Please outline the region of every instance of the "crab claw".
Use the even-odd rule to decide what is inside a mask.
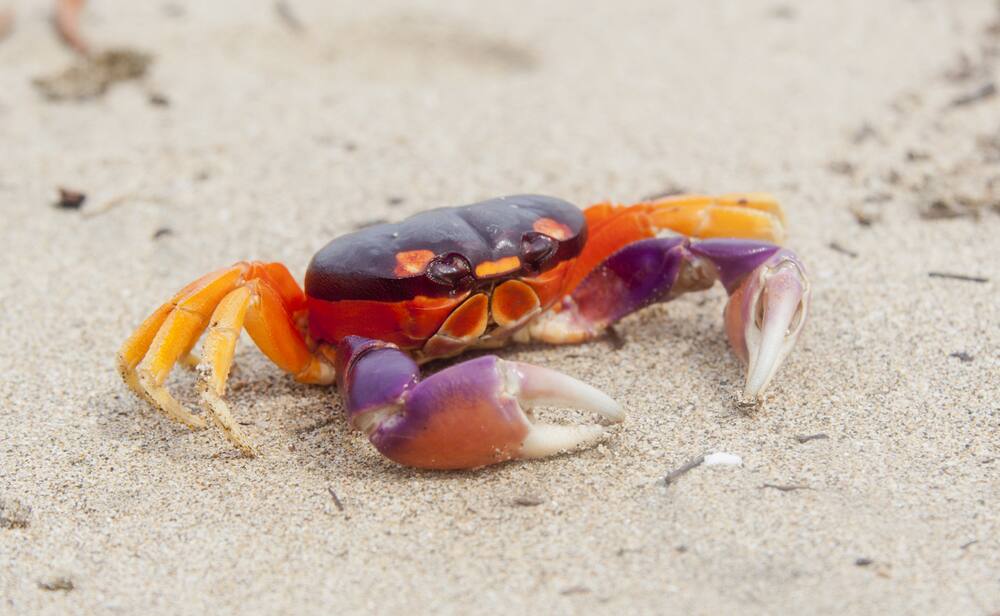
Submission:
[[[810,286],[803,267],[794,254],[786,250],[779,250],[748,274],[731,295],[725,311],[726,330],[733,350],[747,364],[747,374],[743,396],[745,401],[761,401],[766,388],[785,357],[793,347],[805,323],[810,301]]]
[[[375,447],[385,456],[407,466],[438,469],[463,469],[480,467],[512,459],[539,458],[597,442],[605,433],[605,427],[597,424],[569,426],[536,423],[530,410],[537,406],[561,406],[596,412],[610,422],[622,422],[625,414],[616,402],[600,391],[576,379],[552,370],[518,362],[508,362],[493,356],[485,356],[450,367],[420,381],[417,367],[408,356],[394,348],[378,347],[351,361],[344,381],[346,401],[352,424],[366,433]]]

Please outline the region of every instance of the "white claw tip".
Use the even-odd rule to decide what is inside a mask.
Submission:
[[[542,458],[561,453],[582,446],[591,446],[600,440],[605,432],[604,427],[597,425],[568,426],[545,424],[533,424],[522,444],[520,450],[520,457],[525,458]]]
[[[518,362],[501,362],[507,394],[513,396],[524,410],[544,406],[571,408],[598,413],[608,422],[619,423],[625,420],[625,413],[619,404],[601,391],[579,380],[551,369]],[[603,426],[594,424],[582,425],[558,425],[533,423],[530,415],[526,415],[529,425],[529,430],[521,444],[518,458],[541,458],[561,453],[579,447],[589,447],[600,441],[606,432]]]
[[[518,362],[505,362],[516,376],[518,401],[528,408],[540,406],[557,406],[573,408],[597,413],[610,422],[617,423],[624,421],[626,415],[620,404],[603,392],[577,379],[551,369]]]
[[[755,297],[749,314],[754,316],[746,323],[745,338],[748,355],[748,369],[743,396],[745,402],[762,402],[765,390],[781,364],[796,342],[805,320],[809,303],[809,287],[799,267],[791,262],[784,262],[772,271],[766,272],[761,289]]]

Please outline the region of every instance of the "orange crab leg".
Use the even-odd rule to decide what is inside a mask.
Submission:
[[[281,369],[292,374],[298,381],[313,384],[331,383],[333,379],[332,368],[324,362],[307,347],[296,327],[292,316],[287,310],[278,293],[268,283],[255,279],[249,285],[253,293],[250,309],[247,314],[245,326],[251,337],[263,353],[267,356]]]
[[[305,305],[305,295],[282,264],[241,263],[205,276],[188,285],[146,319],[121,348],[118,359],[123,377],[132,388],[170,417],[194,429],[204,427],[204,419],[193,414],[175,399],[163,385],[174,365],[185,358],[207,328],[204,357],[200,361],[202,399],[214,419],[229,439],[246,453],[252,456],[253,448],[241,433],[222,398],[239,334],[244,325],[256,343],[269,358],[300,381],[310,383],[331,383],[334,378],[332,366],[311,351],[297,329],[294,310],[301,310]]]
[[[216,425],[222,430],[226,437],[249,456],[256,455],[222,398],[233,361],[236,346],[251,299],[251,290],[246,287],[240,287],[227,294],[212,313],[211,324],[205,337],[203,358],[200,364],[207,367],[208,373],[201,380],[202,398],[209,410]]]
[[[713,238],[724,237],[750,239],[779,243],[784,239],[784,216],[781,207],[773,197],[764,193],[735,193],[716,196],[690,195],[672,196],[631,205],[597,204],[585,210],[590,235],[586,245],[567,276],[565,290],[570,293],[586,276],[611,255],[627,245],[639,240],[654,237],[658,231],[670,230],[694,238]]]
[[[717,196],[682,196],[665,198],[647,204],[655,227],[669,229],[691,237],[704,238],[733,237],[780,243],[784,236],[784,219],[782,210],[776,200],[769,195],[757,193]]]
[[[135,335],[127,341],[119,355],[119,365],[128,382],[135,381],[144,397],[151,400],[165,414],[193,429],[204,427],[205,423],[203,419],[194,415],[174,398],[162,385],[176,361],[190,350],[192,340],[199,337],[207,325],[211,309],[234,287],[241,271],[234,267],[212,276],[206,276],[189,286],[190,290],[177,301],[158,329],[140,363],[132,370],[127,369],[138,354],[146,335]],[[140,332],[147,335],[158,316],[159,310],[140,327]],[[134,338],[138,338],[135,344],[130,344]]]
[[[145,319],[121,347],[118,357],[119,365],[124,379],[131,389],[141,396],[145,396],[145,392],[139,385],[134,370],[146,354],[154,338],[179,301],[185,297],[193,290],[199,287],[212,278],[217,276],[222,272],[215,272],[202,277],[187,285]]]

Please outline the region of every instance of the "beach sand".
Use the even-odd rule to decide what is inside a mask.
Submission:
[[[1000,217],[1000,98],[988,89],[1000,76],[1000,9],[991,1],[695,2],[398,2],[362,3],[288,0],[284,19],[270,2],[91,2],[81,28],[94,49],[129,46],[154,55],[147,77],[88,101],[48,102],[31,80],[63,70],[75,57],[52,33],[47,3],[5,2],[17,12],[14,29],[0,44],[0,519],[0,613],[518,613],[640,613],[993,614],[1000,610]],[[642,311],[620,323],[621,349],[604,339],[573,347],[512,347],[500,356],[549,366],[595,384],[624,404],[629,418],[598,447],[542,461],[509,463],[472,472],[423,472],[395,466],[347,427],[335,390],[295,385],[244,339],[231,382],[231,405],[262,452],[255,460],[239,457],[214,429],[194,433],[160,416],[125,389],[114,367],[114,351],[141,319],[190,279],[244,257],[282,261],[300,277],[313,252],[333,237],[372,222],[504,194],[536,192],[561,196],[583,206],[606,199],[625,202],[670,191],[773,191],[787,208],[790,245],[809,266],[815,295],[808,330],[774,382],[765,407],[747,416],[734,407],[743,372],[723,337],[721,288]],[[699,466],[666,486],[665,474],[711,451],[739,455],[742,466]],[[87,193],[80,210],[53,208],[57,186]],[[179,370],[171,385],[186,402],[196,404],[193,374]],[[974,276],[985,282],[932,277],[931,271]],[[549,417],[587,422],[585,414],[552,412]]]

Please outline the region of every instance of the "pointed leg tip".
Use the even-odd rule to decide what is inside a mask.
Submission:
[[[222,431],[224,436],[234,447],[238,449],[245,458],[254,458],[259,454],[251,441],[245,435],[240,426],[231,413],[225,401],[205,380],[198,384],[202,390],[202,401],[212,418],[215,425]]]
[[[252,445],[248,443],[244,443],[236,446],[241,452],[244,458],[250,459],[254,459],[258,456],[258,452],[256,448]]]
[[[745,413],[751,413],[763,407],[764,403],[764,395],[763,391],[745,389],[741,393],[737,395],[735,403],[738,409]]]

